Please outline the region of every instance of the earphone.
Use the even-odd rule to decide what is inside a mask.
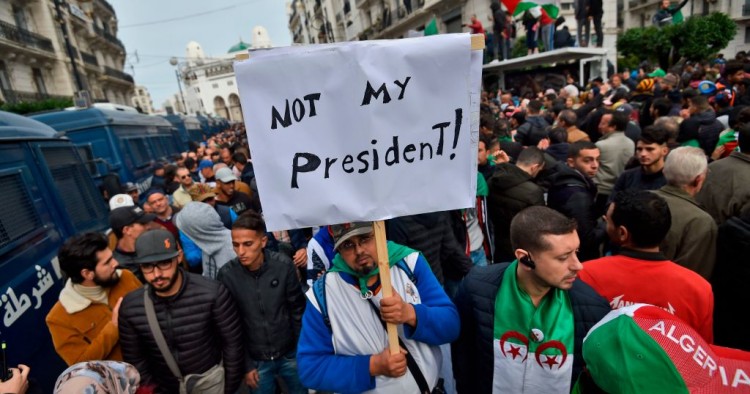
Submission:
[[[535,262],[531,259],[529,255],[525,255],[519,259],[519,262],[527,266],[532,269],[535,269]]]

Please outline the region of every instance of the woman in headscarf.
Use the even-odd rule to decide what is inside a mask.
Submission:
[[[146,387],[139,387],[140,376],[135,367],[128,363],[116,361],[87,361],[75,364],[66,369],[57,379],[54,390],[54,394],[82,393],[89,394],[144,394],[153,391]]]

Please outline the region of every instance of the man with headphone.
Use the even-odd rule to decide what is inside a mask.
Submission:
[[[497,264],[485,267],[475,267],[465,278],[455,301],[461,321],[461,333],[453,348],[453,365],[458,391],[487,393],[548,392],[569,393],[584,366],[581,352],[583,339],[589,329],[610,311],[607,301],[576,276],[584,267],[575,254],[580,244],[575,221],[552,209],[541,206],[532,206],[518,213],[511,222],[510,237],[516,260],[508,264]]]

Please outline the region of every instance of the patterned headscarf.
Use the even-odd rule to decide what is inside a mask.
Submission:
[[[54,390],[54,394],[72,393],[95,394],[134,394],[138,388],[140,381],[140,376],[135,367],[127,363],[115,361],[88,361],[75,364],[66,369],[58,378]]]

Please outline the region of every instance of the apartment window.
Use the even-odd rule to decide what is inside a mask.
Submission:
[[[750,26],[746,26],[745,29],[745,37],[744,42],[746,43],[750,43]],[[2,74],[0,71],[0,76],[1,78]],[[0,70],[1,71],[2,71],[1,67]]]
[[[214,83],[213,85],[212,83],[212,88],[216,89],[220,86],[219,85],[218,83]]]
[[[5,63],[2,61],[0,61],[0,87],[3,91],[10,90],[11,90],[10,78],[9,77]]]
[[[47,91],[42,74],[41,70],[37,68],[33,68],[32,70],[34,83],[35,83],[37,92],[41,94],[42,95],[47,95]]]
[[[227,82],[227,86],[232,86],[234,85],[234,81],[230,81],[232,80],[228,81]]]
[[[572,4],[570,3],[561,3],[560,8],[563,11],[567,11],[571,9],[572,8]]]
[[[26,16],[23,8],[15,5],[13,7],[12,5],[12,10],[16,26],[21,29],[28,30],[28,26]]]

